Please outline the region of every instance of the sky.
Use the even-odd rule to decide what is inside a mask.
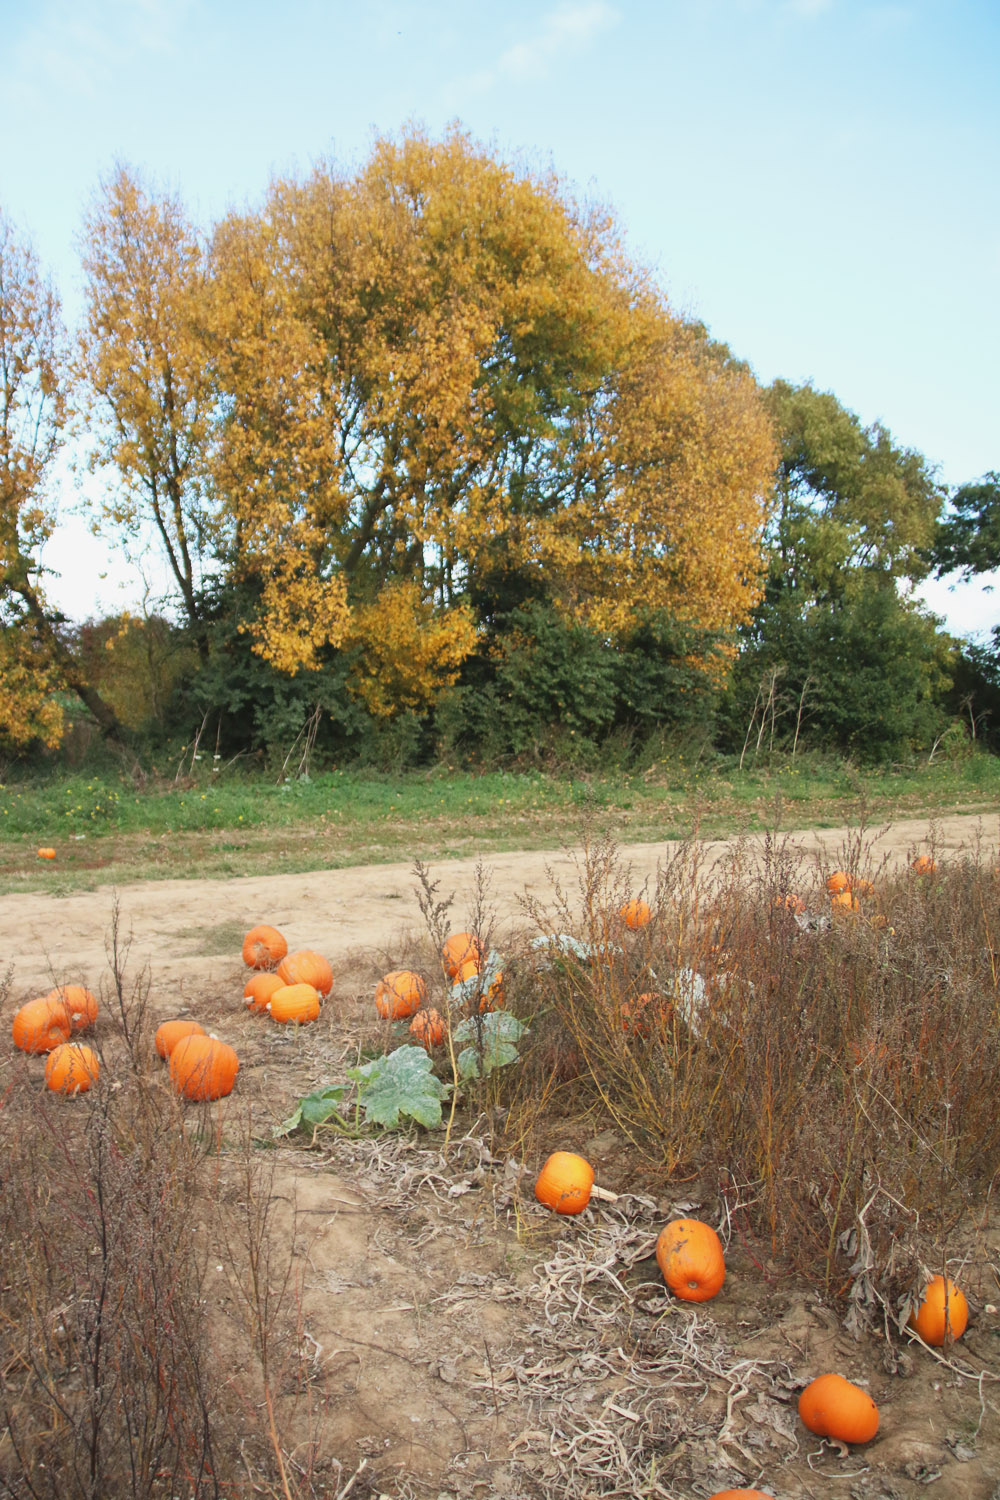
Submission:
[[[831,391],[866,424],[880,420],[898,443],[923,453],[943,484],[954,487],[1000,467],[1000,3],[996,0],[590,0],[409,0],[0,0],[0,206],[30,241],[59,289],[70,325],[82,308],[77,240],[86,206],[117,160],[182,197],[192,218],[206,227],[230,207],[259,202],[272,176],[304,173],[322,156],[348,166],[364,161],[374,139],[416,124],[437,135],[456,122],[508,160],[556,170],[571,193],[613,207],[635,259],[652,268],[676,311],[699,318],[767,383],[777,377]],[[120,558],[91,539],[69,481],[62,484],[59,530],[46,550],[51,598],[77,619],[137,603],[143,588]],[[957,635],[1000,624],[1000,590],[934,583],[921,594]]]

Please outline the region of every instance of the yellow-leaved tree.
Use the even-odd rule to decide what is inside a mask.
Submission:
[[[376,143],[369,160],[353,174],[322,164],[302,181],[275,181],[260,211],[231,215],[216,228],[212,261],[214,366],[224,415],[213,451],[213,477],[235,526],[234,566],[259,582],[261,608],[250,624],[258,651],[285,669],[314,665],[324,645],[356,644],[368,661],[358,690],[375,711],[428,698],[428,670],[446,682],[475,641],[470,601],[482,618],[500,581],[517,575],[521,595],[546,595],[564,612],[612,636],[654,609],[715,632],[733,630],[759,598],[762,528],[776,460],[772,431],[752,377],[673,311],[648,276],[628,260],[610,216],[579,209],[554,177],[520,173],[456,129],[437,142],[418,132]],[[387,673],[385,691],[372,687],[375,662]]]

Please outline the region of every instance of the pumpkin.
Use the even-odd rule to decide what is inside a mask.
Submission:
[[[246,965],[257,970],[266,970],[274,968],[288,953],[287,941],[277,929],[270,925],[262,924],[251,929],[244,938],[242,946],[242,958]]]
[[[191,1034],[180,1039],[171,1051],[169,1059],[169,1074],[176,1090],[187,1098],[193,1100],[214,1100],[229,1094],[233,1089],[239,1066],[237,1054],[231,1046],[210,1035]]]
[[[774,898],[772,904],[773,908],[777,910],[786,910],[794,914],[802,914],[806,909],[805,902],[796,894],[789,892],[783,895],[779,895]]]
[[[64,1005],[68,1014],[72,1031],[81,1031],[87,1029],[95,1023],[98,1015],[98,1001],[92,992],[81,984],[71,984],[58,987],[48,993],[47,998]]]
[[[826,890],[833,896],[849,890],[851,885],[850,876],[842,870],[836,870],[829,875],[826,880]]]
[[[420,1009],[414,1014],[409,1027],[411,1034],[428,1052],[443,1042],[446,1029],[444,1019],[436,1009]]]
[[[244,987],[243,998],[248,1009],[256,1013],[266,1010],[268,1001],[277,989],[284,987],[284,981],[276,972],[266,971],[259,971],[250,976]]]
[[[376,987],[375,1002],[378,1015],[385,1019],[399,1020],[411,1017],[425,1004],[427,997],[427,986],[422,977],[413,971],[403,970],[388,972]]]
[[[764,1492],[757,1489],[738,1488],[740,1489],[728,1489],[714,1494],[708,1500],[740,1500],[740,1496],[744,1500],[775,1500],[769,1492]]]
[[[828,1373],[818,1377],[808,1384],[800,1395],[798,1405],[799,1414],[806,1427],[817,1435],[846,1443],[866,1443],[876,1435],[879,1423],[878,1408],[868,1393],[836,1373]]]
[[[627,1035],[642,1038],[649,1037],[653,1028],[669,1024],[673,1011],[672,1005],[654,992],[644,992],[633,998],[627,998],[622,1001],[619,1012],[623,1032]]]
[[[330,964],[323,956],[312,950],[299,950],[282,958],[276,971],[286,985],[309,984],[322,996],[328,995],[332,988],[333,978]]]
[[[205,1035],[204,1028],[194,1019],[178,1018],[163,1022],[157,1029],[154,1036],[154,1045],[159,1056],[165,1060],[168,1059],[174,1048],[183,1037],[190,1035]]]
[[[860,897],[869,898],[873,896],[875,888],[872,882],[866,879],[859,878],[852,881],[851,888],[854,893]]]
[[[912,864],[912,869],[914,873],[920,875],[936,873],[937,867],[936,862],[928,854],[923,854],[916,857]]]
[[[17,1011],[12,1020],[12,1035],[15,1046],[27,1052],[39,1054],[49,1052],[59,1045],[69,1041],[71,1024],[68,1012],[62,1003],[45,996],[28,1002]]]
[[[666,1283],[675,1296],[687,1301],[700,1302],[713,1298],[722,1287],[725,1277],[725,1264],[722,1244],[714,1230],[708,1225],[695,1219],[681,1218],[670,1222],[661,1230],[656,1243],[656,1260]]]
[[[849,888],[835,894],[831,898],[831,908],[835,915],[852,914],[860,910],[860,902]]]
[[[98,1055],[91,1047],[81,1043],[67,1042],[59,1045],[50,1052],[45,1067],[45,1083],[50,1090],[70,1094],[85,1092],[98,1080],[100,1067]]]
[[[281,1024],[306,1024],[317,1019],[320,1014],[320,997],[315,987],[306,983],[298,983],[279,987],[272,993],[265,1006],[273,1020]]]
[[[460,932],[448,936],[442,948],[442,960],[447,975],[454,982],[462,964],[468,960],[475,960],[478,968],[486,955],[478,936],[469,932]]]
[[[550,1155],[544,1164],[537,1178],[534,1191],[537,1200],[545,1206],[560,1214],[567,1215],[577,1214],[587,1207],[594,1184],[594,1170],[586,1160],[575,1153],[559,1151]]]
[[[649,905],[645,900],[637,898],[628,902],[620,908],[619,915],[620,919],[629,930],[638,930],[649,924],[652,915]]]
[[[505,1003],[503,986],[504,978],[503,971],[497,971],[489,982],[478,986],[480,1013],[503,1008]],[[455,975],[454,988],[481,977],[482,971],[479,959],[470,956],[461,964]],[[456,1003],[462,1003],[456,998]]]
[[[918,1307],[910,1315],[907,1326],[913,1328],[926,1343],[937,1348],[962,1336],[966,1328],[968,1320],[968,1306],[964,1293],[949,1279],[939,1274],[931,1278],[925,1289],[923,1299]]]
[[[56,849],[49,847],[39,847],[36,852],[38,858],[46,860],[53,860],[56,856]]]

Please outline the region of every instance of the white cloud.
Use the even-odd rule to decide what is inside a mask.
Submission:
[[[542,79],[570,52],[579,52],[591,45],[598,36],[620,22],[620,13],[604,0],[569,0],[542,16],[532,34],[503,51],[492,66],[475,71],[446,91],[452,105],[461,105],[463,97],[485,93],[502,81],[530,82]]]
[[[123,67],[134,66],[139,58],[169,55],[193,0],[63,0],[51,0],[34,10],[8,53],[5,71],[7,90],[16,96],[21,107],[32,101],[36,108],[55,91],[62,97],[91,99],[108,90]]]

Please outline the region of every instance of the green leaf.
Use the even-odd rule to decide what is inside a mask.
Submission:
[[[455,1043],[470,1042],[458,1054],[456,1061],[459,1078],[465,1080],[486,1076],[497,1068],[507,1066],[519,1060],[516,1043],[527,1033],[527,1028],[517,1018],[505,1011],[493,1011],[463,1021],[454,1031]]]
[[[358,1084],[358,1101],[369,1122],[389,1128],[398,1128],[401,1115],[411,1117],[429,1130],[440,1126],[442,1117],[441,1102],[448,1094],[450,1086],[442,1083],[431,1071],[431,1059],[422,1047],[405,1045],[364,1065],[348,1070],[348,1076]]]
[[[286,1135],[300,1128],[314,1128],[327,1122],[333,1115],[338,1114],[338,1105],[348,1091],[347,1084],[335,1084],[302,1098],[292,1115],[275,1127],[272,1132],[275,1137]]]

